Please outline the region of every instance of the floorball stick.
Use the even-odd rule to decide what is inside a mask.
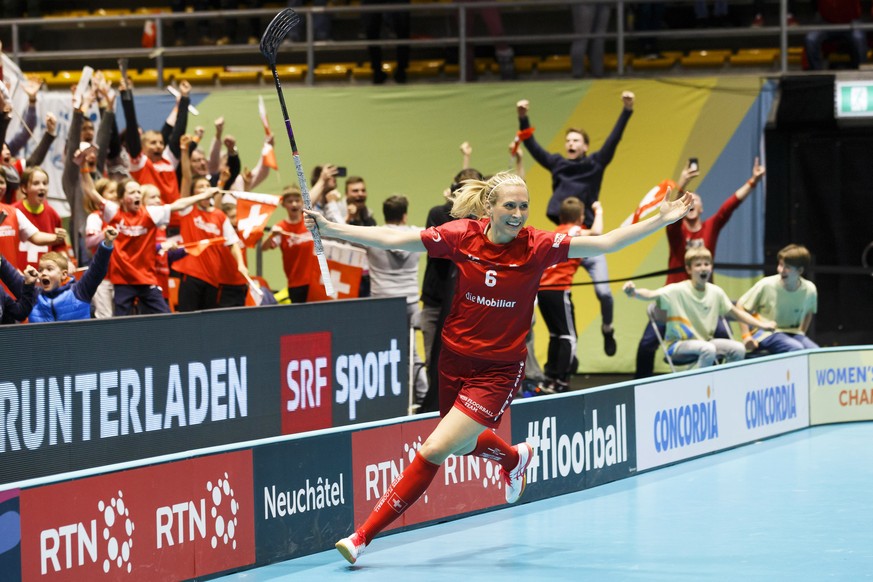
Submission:
[[[285,9],[278,14],[267,27],[260,42],[260,51],[267,60],[272,72],[292,152],[305,209],[311,209],[311,202],[306,178],[303,171],[296,142],[288,113],[276,67],[276,57],[279,46],[288,34],[300,21],[300,17],[291,9]],[[323,247],[319,231],[316,227],[311,232],[326,294],[331,297],[336,296],[329,268],[324,254]]]

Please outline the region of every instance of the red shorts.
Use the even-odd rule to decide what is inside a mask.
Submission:
[[[511,362],[496,362],[463,356],[444,346],[440,349],[439,372],[440,383],[439,387],[440,417],[445,416],[454,406],[485,427],[494,428],[499,426],[503,413],[510,404],[524,376],[525,361]]]

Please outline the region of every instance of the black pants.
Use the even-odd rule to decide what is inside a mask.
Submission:
[[[216,300],[218,292],[218,288],[198,278],[183,273],[180,281],[178,297],[177,311],[184,312],[212,309],[216,308]]]

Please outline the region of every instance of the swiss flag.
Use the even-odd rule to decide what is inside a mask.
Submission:
[[[248,248],[254,248],[263,235],[264,230],[270,217],[279,205],[280,198],[272,195],[244,192],[232,192],[238,201],[237,208],[237,229],[239,236],[245,243]]]

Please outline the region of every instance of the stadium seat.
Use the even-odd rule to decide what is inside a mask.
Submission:
[[[188,67],[175,78],[177,81],[186,80],[193,85],[198,84],[202,85],[205,84],[210,85],[215,84],[220,73],[224,72],[223,67]]]
[[[298,65],[291,64],[287,65],[277,65],[276,69],[281,82],[294,81],[300,81],[304,79],[307,71],[307,65]],[[268,80],[272,80],[272,71],[267,67],[262,68],[262,78]]]
[[[407,74],[410,76],[423,77],[437,77],[441,72],[445,63],[444,59],[433,59],[431,60],[417,60],[411,61],[407,70]]]
[[[138,70],[128,70],[128,76],[135,86],[138,85],[144,86],[157,85],[158,76],[156,69],[150,68]],[[166,68],[165,70],[165,79],[166,77]]]
[[[605,70],[614,71],[618,69],[618,58],[617,54],[605,54],[604,57],[604,66]],[[624,66],[627,67],[632,61],[634,57],[634,53],[625,53],[624,58]]]
[[[353,69],[356,67],[356,63],[323,63],[316,66],[314,70],[314,75],[316,80],[339,80],[348,79]]]
[[[569,55],[550,55],[545,57],[536,65],[539,72],[549,73],[556,72],[570,72],[571,68],[571,60]]]
[[[722,68],[731,54],[731,50],[700,50],[698,51],[690,51],[687,56],[683,56],[680,60],[682,66],[688,68]]]
[[[672,68],[681,56],[681,53],[678,57],[675,53],[669,53],[663,52],[656,58],[639,57],[631,59],[631,67],[636,70],[666,70]]]
[[[363,80],[372,78],[373,72],[370,62],[368,62],[358,65],[356,64],[351,67],[351,73],[353,78],[359,80]],[[390,76],[393,72],[397,62],[391,61],[386,61],[382,63],[382,70],[385,74]]]
[[[773,65],[776,61],[780,53],[779,49],[739,49],[736,54],[729,57],[729,63],[733,66],[764,66],[768,67]]]
[[[263,67],[236,67],[230,66],[218,73],[218,82],[223,85],[228,84],[256,84],[262,79]],[[268,71],[265,75],[272,80],[272,74]]]
[[[68,88],[78,83],[81,77],[81,70],[74,70],[68,71],[60,71],[49,77],[44,78],[46,86],[51,89],[59,89]]]
[[[535,56],[516,56],[514,59],[514,65],[517,73],[526,74],[532,73],[536,68],[541,59]]]

